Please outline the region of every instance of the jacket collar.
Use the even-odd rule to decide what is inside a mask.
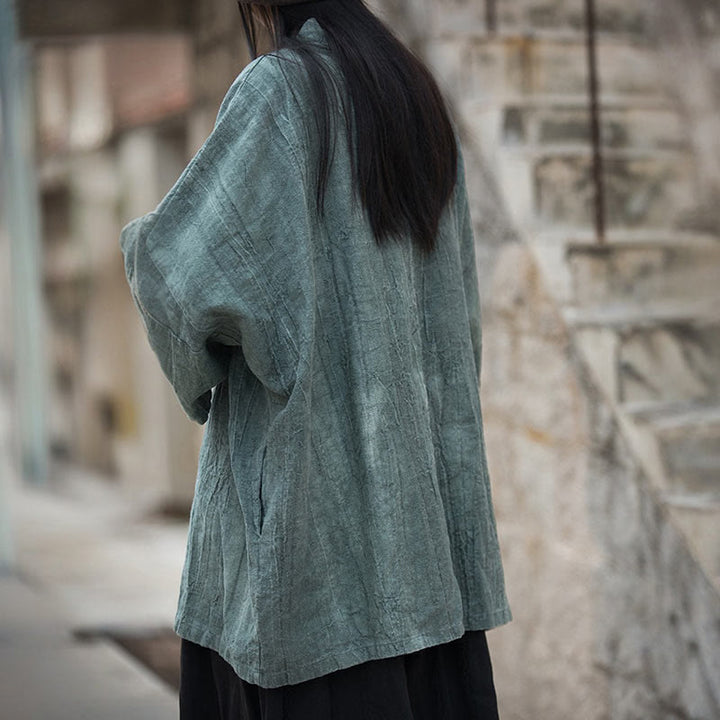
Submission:
[[[327,44],[324,31],[316,19],[311,17],[304,22],[297,34],[298,38],[313,40],[325,45]]]

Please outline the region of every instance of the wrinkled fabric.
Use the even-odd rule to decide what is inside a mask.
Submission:
[[[456,190],[441,220],[435,252],[426,258],[409,237],[377,246],[362,206],[352,197],[350,163],[342,122],[330,170],[324,218],[315,211],[315,166],[320,146],[312,131],[309,90],[289,48],[277,56],[260,56],[242,70],[224,97],[212,132],[155,210],[126,224],[119,237],[127,278],[151,345],[183,409],[194,422],[205,423],[174,630],[182,637],[218,652],[244,680],[267,688],[296,683],[368,660],[407,653],[461,637],[466,630],[488,629],[511,621],[487,467],[479,393],[481,333],[475,250],[461,152]],[[299,36],[322,52],[328,51],[322,27],[313,19],[305,21]]]

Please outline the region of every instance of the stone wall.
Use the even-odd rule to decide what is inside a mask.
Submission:
[[[687,133],[694,147],[701,190],[696,207],[685,216],[685,227],[715,233],[720,232],[720,51],[720,6],[712,0],[645,0],[650,20],[650,36],[656,44],[668,87],[684,110]]]
[[[504,244],[493,257],[492,281],[485,293],[482,392],[485,426],[498,528],[514,622],[488,633],[502,718],[560,718],[712,720],[720,715],[720,598],[656,496],[658,492],[639,467],[611,411],[586,372],[529,248],[520,242]]]
[[[598,626],[598,579],[606,560],[591,529],[588,477],[589,428],[587,400],[571,358],[569,337],[528,248],[519,242],[502,246],[495,261],[484,311],[482,398],[494,500],[513,622],[488,633],[501,712],[503,718],[566,718],[603,719],[608,683],[595,662],[594,639]],[[476,241],[482,246],[484,238],[479,234]]]
[[[656,492],[636,462],[611,414],[585,378],[591,437],[588,476],[591,528],[602,548],[606,562],[594,588],[597,606],[593,636],[595,664],[604,679],[606,716],[613,719],[712,720],[720,716],[720,598],[657,499]]]

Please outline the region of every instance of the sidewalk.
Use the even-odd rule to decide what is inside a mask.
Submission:
[[[0,717],[16,720],[163,720],[178,717],[177,693],[113,641],[99,636],[86,640],[75,637],[73,632],[91,633],[112,630],[172,627],[184,555],[187,528],[184,522],[170,522],[148,516],[141,505],[129,502],[110,481],[68,471],[55,473],[48,489],[22,486],[16,481],[10,481],[11,516],[15,547],[15,565],[11,573],[0,574]]]

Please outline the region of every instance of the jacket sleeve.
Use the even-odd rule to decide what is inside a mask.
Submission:
[[[458,142],[459,154],[458,187],[458,211],[460,252],[462,267],[463,285],[467,307],[470,331],[477,375],[479,382],[481,371],[482,337],[481,326],[481,311],[474,234],[465,180],[464,160]]]
[[[213,131],[155,210],[126,224],[119,238],[128,283],[150,343],[187,416],[201,424],[207,420],[211,402],[211,389],[227,375],[231,353],[251,338],[252,329],[266,322],[271,306],[272,270],[288,243],[273,242],[273,238],[287,229],[271,219],[283,211],[277,188],[284,187],[287,203],[302,183],[286,128],[278,124],[271,104],[257,87],[248,82],[250,64],[231,86],[220,107]]]

